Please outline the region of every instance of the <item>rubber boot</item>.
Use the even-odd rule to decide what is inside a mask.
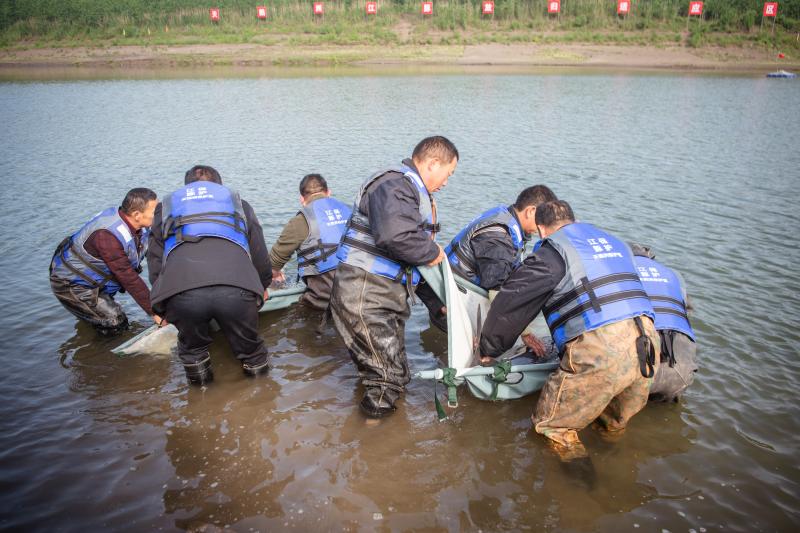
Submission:
[[[245,375],[249,377],[255,377],[267,374],[270,369],[269,361],[267,360],[262,363],[257,365],[251,365],[247,363],[243,363],[242,367]]]
[[[197,363],[191,364],[184,364],[184,368],[186,373],[187,379],[191,384],[202,386],[213,381],[213,373],[211,369],[210,357],[207,358]]]
[[[397,398],[397,394],[390,390],[383,391],[379,388],[369,388],[366,391],[359,405],[362,412],[369,418],[383,418],[392,414],[396,409],[394,402]]]

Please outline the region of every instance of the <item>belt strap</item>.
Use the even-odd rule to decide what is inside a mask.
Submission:
[[[640,316],[635,316],[634,321],[639,331],[639,335],[636,340],[636,348],[640,366],[641,375],[647,378],[651,378],[654,376],[655,354],[655,349],[649,336],[647,336]]]

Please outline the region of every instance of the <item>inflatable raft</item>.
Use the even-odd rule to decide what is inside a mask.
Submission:
[[[545,343],[549,348],[548,356],[543,359],[535,359],[527,354],[525,344],[520,340],[507,352],[497,358],[497,365],[490,367],[480,366],[477,350],[482,324],[488,313],[490,305],[488,291],[453,274],[448,262],[444,261],[435,267],[419,267],[420,271],[427,282],[447,307],[448,339],[448,358],[447,367],[417,372],[414,377],[425,379],[433,379],[443,383],[448,388],[448,403],[450,407],[457,407],[457,387],[466,383],[469,390],[476,398],[487,400],[503,400],[519,398],[540,390],[549,376],[559,365],[557,353],[551,340]]]

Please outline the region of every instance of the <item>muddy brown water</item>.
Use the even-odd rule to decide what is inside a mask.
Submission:
[[[14,531],[333,530],[791,531],[798,520],[798,332],[798,221],[795,192],[800,184],[800,85],[789,80],[596,72],[583,73],[276,77],[237,79],[42,81],[0,83],[0,174],[4,179],[0,207],[0,270],[3,279],[0,351],[0,528]],[[147,186],[164,195],[181,184],[183,172],[196,162],[211,164],[254,205],[270,243],[298,207],[296,185],[303,173],[322,171],[338,198],[351,200],[359,183],[375,169],[407,155],[419,138],[430,133],[447,134],[463,155],[456,174],[438,197],[444,241],[482,209],[512,200],[522,187],[543,181],[571,203],[579,217],[653,246],[659,259],[683,272],[694,303],[701,371],[680,405],[649,405],[616,443],[605,441],[591,427],[581,434],[591,454],[593,470],[561,464],[531,430],[530,417],[537,396],[504,403],[483,402],[460,390],[460,406],[445,423],[435,419],[432,382],[412,381],[396,415],[378,424],[367,424],[355,406],[359,397],[355,371],[333,328],[315,335],[317,317],[298,309],[261,315],[260,330],[272,351],[274,370],[265,379],[246,379],[223,341],[211,347],[216,381],[204,390],[188,386],[175,356],[114,357],[109,349],[147,326],[147,320],[126,295],[120,295],[135,327],[119,339],[102,339],[63,310],[49,292],[46,270],[54,245],[99,209],[118,203],[128,187]],[[422,307],[414,308],[405,338],[412,370],[433,368],[446,351],[446,337],[429,327]]]

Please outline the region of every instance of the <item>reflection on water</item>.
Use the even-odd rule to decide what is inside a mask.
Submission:
[[[4,278],[0,386],[5,401],[0,406],[0,528],[23,530],[173,530],[228,526],[235,530],[632,530],[786,530],[798,521],[797,408],[790,395],[799,383],[796,231],[800,228],[794,206],[800,156],[795,143],[800,126],[798,86],[741,78],[608,75],[408,75],[389,77],[132,81],[0,84],[0,172],[7,178],[0,204],[0,270]],[[215,381],[205,389],[187,387],[179,361],[165,356],[114,357],[109,351],[121,339],[104,339],[66,313],[51,296],[45,274],[53,246],[97,208],[113,204],[132,185],[149,186],[163,195],[181,184],[183,171],[196,162],[214,164],[256,209],[270,242],[296,210],[296,181],[309,171],[323,172],[338,198],[351,199],[360,181],[378,166],[406,154],[420,136],[436,131],[452,137],[463,155],[459,170],[438,198],[445,239],[485,207],[511,201],[522,187],[543,181],[571,203],[580,217],[654,247],[658,258],[682,271],[697,310],[693,322],[699,338],[701,371],[681,405],[649,405],[616,443],[590,428],[582,433],[592,464],[564,466],[530,427],[536,396],[503,403],[482,402],[461,391],[460,406],[445,423],[436,422],[431,382],[413,381],[393,418],[369,425],[357,410],[356,371],[330,323],[317,333],[320,315],[295,309],[261,315],[260,328],[272,352],[274,369],[263,379],[246,379],[221,336],[212,347]],[[412,370],[430,369],[446,356],[446,337],[428,324],[424,308],[415,307],[405,337]],[[136,326],[125,339],[147,326],[141,311],[121,297]]]

